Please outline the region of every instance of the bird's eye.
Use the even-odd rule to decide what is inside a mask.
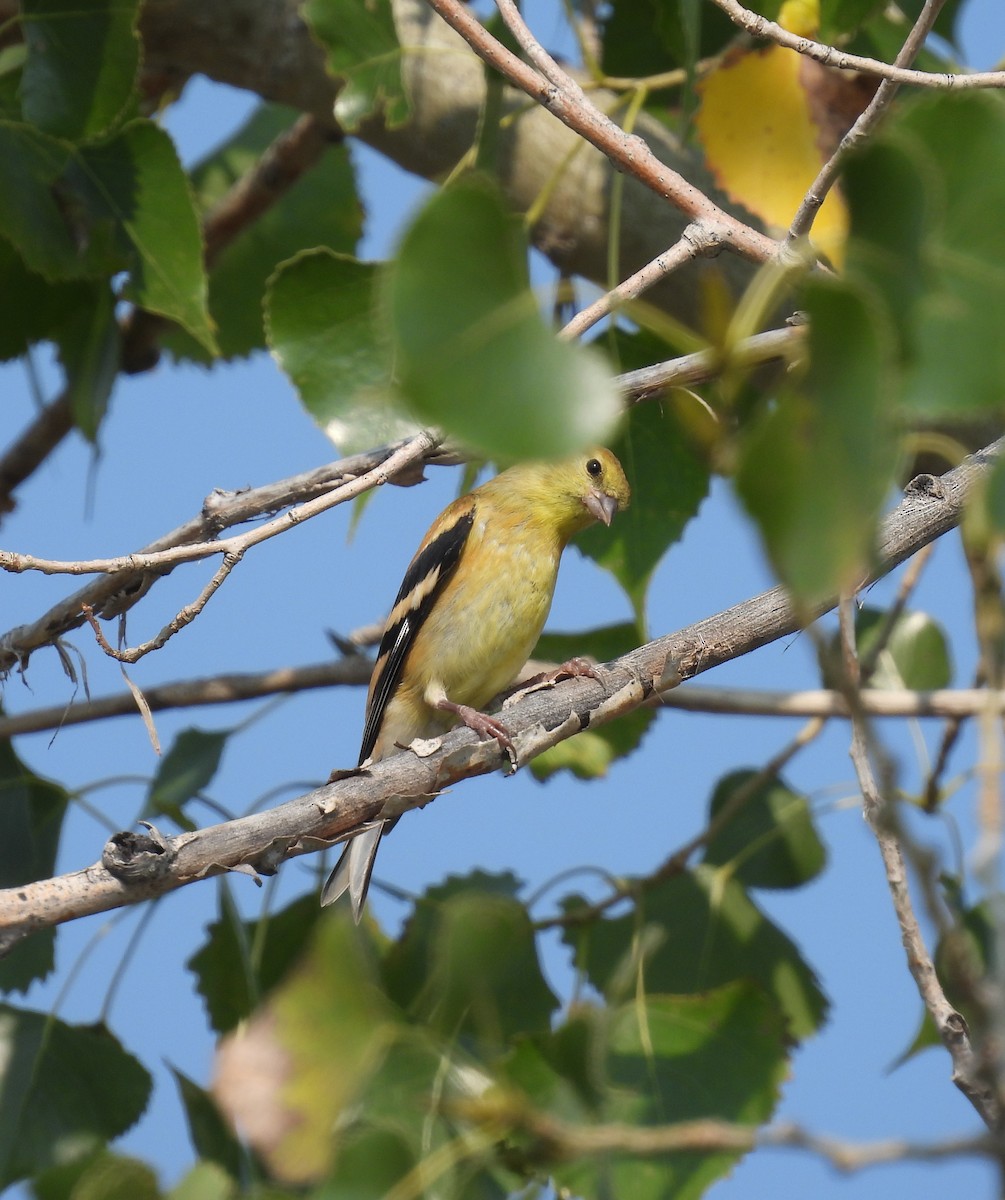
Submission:
[[[586,469],[589,474],[594,477],[599,476],[602,472],[602,464],[597,458],[591,458],[586,464]]]

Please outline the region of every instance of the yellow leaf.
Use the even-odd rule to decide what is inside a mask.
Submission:
[[[826,158],[819,143],[828,141],[828,131],[815,121],[807,81],[814,85],[816,64],[785,48],[774,46],[732,57],[703,81],[699,88],[701,103],[696,122],[709,166],[721,188],[734,200],[762,219],[772,232],[779,233],[787,229],[801,201]],[[847,209],[840,193],[832,189],[818,214],[812,229],[812,242],[833,262],[840,263],[848,225]]]

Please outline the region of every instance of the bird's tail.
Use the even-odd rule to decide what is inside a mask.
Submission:
[[[387,822],[380,821],[366,828],[348,841],[339,859],[322,889],[320,901],[322,906],[330,905],[348,889],[354,921],[359,923],[366,898],[378,847]]]

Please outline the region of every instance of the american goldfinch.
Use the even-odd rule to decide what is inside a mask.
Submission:
[[[360,765],[380,761],[418,738],[438,735],[460,722],[514,752],[505,726],[480,709],[513,682],[533,651],[550,610],[562,552],[571,537],[598,519],[608,526],[617,510],[629,506],[630,488],[619,460],[608,450],[597,447],[560,463],[532,462],[514,466],[450,504],[433,523],[408,568],[385,627],[368,692]],[[321,905],[329,905],[348,889],[355,921],[360,919],[380,838],[395,823],[393,819],[374,822],[350,839],[322,891]]]

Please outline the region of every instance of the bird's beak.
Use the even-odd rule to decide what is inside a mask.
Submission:
[[[612,496],[596,491],[590,491],[584,499],[584,505],[593,517],[602,522],[606,526],[610,526],[613,518],[618,508],[617,500]]]

